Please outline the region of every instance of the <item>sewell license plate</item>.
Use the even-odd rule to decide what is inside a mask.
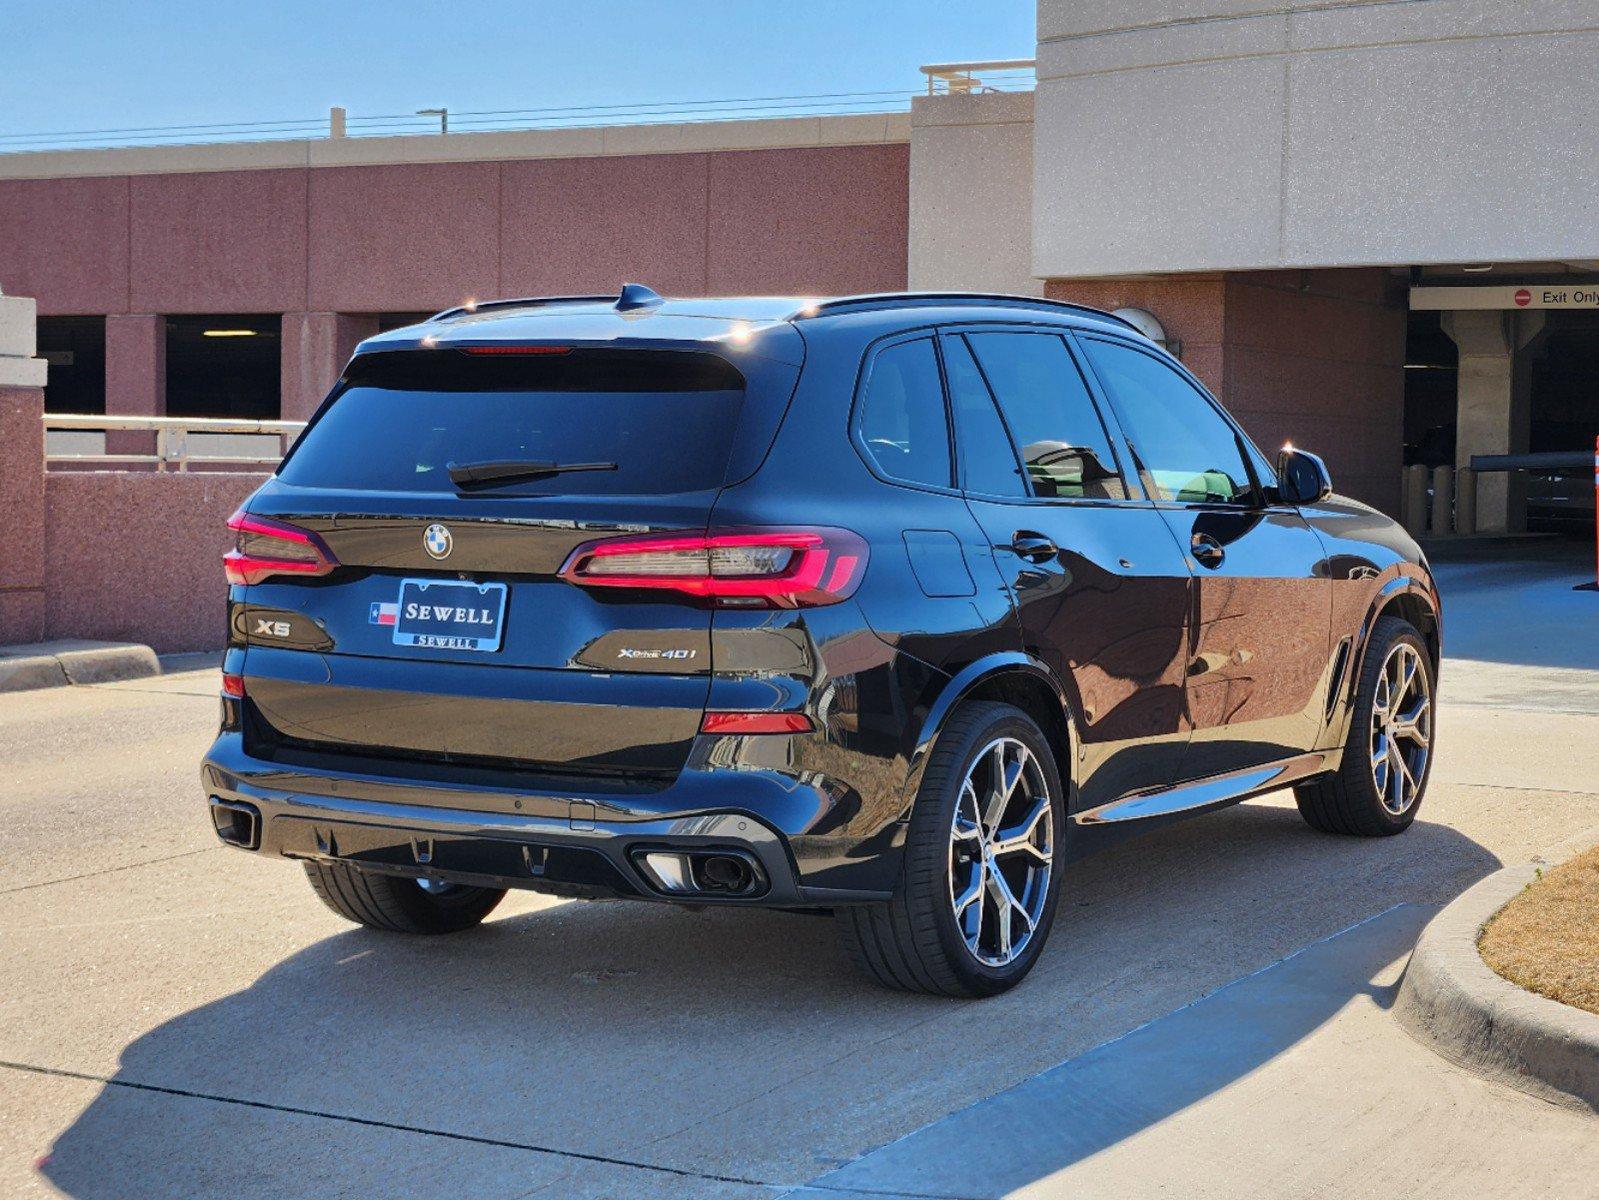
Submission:
[[[403,579],[400,585],[399,599],[393,615],[393,642],[397,645],[443,649],[489,652],[497,651],[501,645],[507,585],[503,583],[478,583],[415,579]]]

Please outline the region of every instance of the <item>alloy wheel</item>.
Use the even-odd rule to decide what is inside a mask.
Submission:
[[[1432,703],[1428,673],[1418,650],[1407,642],[1399,642],[1390,652],[1378,676],[1372,703],[1370,739],[1370,753],[1373,781],[1384,808],[1395,816],[1401,815],[1416,803],[1428,760],[1432,727]]]
[[[952,823],[949,856],[950,898],[957,927],[972,957],[990,967],[1006,966],[1022,954],[1038,928],[1050,890],[1054,833],[1053,804],[1044,773],[1032,752],[1020,740],[1006,737],[991,741],[974,759],[962,783]]]

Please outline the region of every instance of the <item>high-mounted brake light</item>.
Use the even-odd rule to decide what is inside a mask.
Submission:
[[[513,344],[487,344],[461,347],[466,354],[489,356],[495,355],[512,356],[562,355],[570,352],[572,347],[563,345]]]
[[[560,573],[563,579],[582,586],[666,590],[707,598],[724,607],[809,607],[838,603],[854,593],[866,567],[867,545],[856,533],[834,528],[733,531],[696,535],[657,535],[593,541],[575,549]]]
[[[240,509],[229,518],[226,526],[235,533],[235,547],[222,556],[227,582],[238,585],[254,584],[274,575],[285,574],[320,576],[328,573],[338,565],[330,550],[316,534],[289,524],[251,515]]]

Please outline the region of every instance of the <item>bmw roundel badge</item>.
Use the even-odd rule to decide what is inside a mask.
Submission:
[[[452,536],[448,528],[439,523],[428,525],[423,536],[424,549],[432,558],[440,560],[445,558],[451,553],[453,542]]]

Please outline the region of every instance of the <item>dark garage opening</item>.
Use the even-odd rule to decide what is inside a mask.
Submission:
[[[1431,467],[1453,464],[1456,449],[1458,352],[1453,341],[1443,330],[1439,311],[1414,311],[1409,314],[1405,365],[1404,434],[1404,465],[1420,464]]]
[[[1599,434],[1599,314],[1584,312],[1551,312],[1543,335],[1536,341],[1530,371],[1529,451],[1536,453],[1575,452],[1586,462]],[[1580,469],[1553,473],[1529,472],[1527,491],[1528,530],[1594,536],[1595,490],[1591,471]]]
[[[274,314],[168,316],[166,337],[167,413],[172,416],[277,419],[280,413],[281,347],[281,316]]]
[[[45,393],[45,412],[61,414],[104,414],[106,403],[105,318],[101,316],[52,316],[37,318],[37,353],[48,363]]]

